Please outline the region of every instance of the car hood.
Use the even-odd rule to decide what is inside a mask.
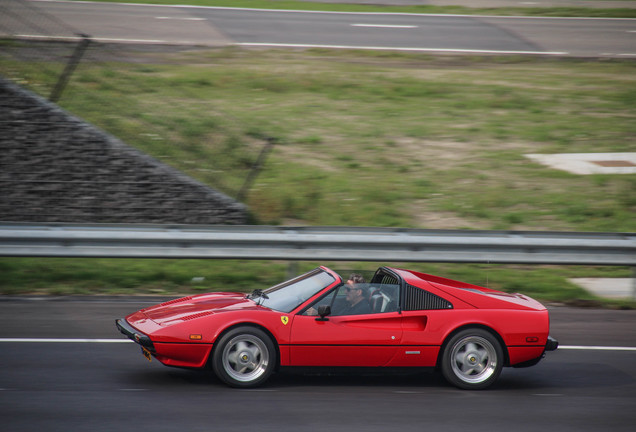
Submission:
[[[246,298],[244,293],[212,293],[185,297],[165,302],[158,305],[147,308],[140,311],[146,318],[151,320],[161,326],[165,326],[191,320],[218,313],[235,310],[256,309],[261,309],[255,302]]]

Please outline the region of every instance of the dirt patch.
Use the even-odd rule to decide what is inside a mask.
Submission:
[[[400,150],[401,158],[407,157],[416,159],[421,162],[430,162],[431,160],[460,161],[471,159],[473,153],[479,148],[479,145],[471,142],[435,141],[403,137],[392,139]]]
[[[335,172],[339,169],[334,165],[330,156],[324,156],[324,152],[321,152],[319,148],[309,148],[305,146],[297,145],[282,145],[275,148],[275,149],[280,159],[286,161],[286,163],[291,163],[295,161],[301,164],[319,169],[326,172]]]
[[[491,224],[486,221],[480,221],[470,220],[460,217],[453,213],[448,212],[428,211],[425,209],[414,209],[415,225],[421,228],[430,229],[489,229]]]

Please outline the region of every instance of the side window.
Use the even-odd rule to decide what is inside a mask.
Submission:
[[[331,304],[332,316],[348,315],[347,313],[343,313],[348,306],[347,299],[347,290],[348,286],[345,284],[337,288],[335,295]]]
[[[421,310],[452,309],[453,307],[452,303],[436,295],[419,288],[407,284],[405,291],[404,300],[404,310],[408,311]]]
[[[391,284],[360,284],[350,285],[344,284],[336,288],[326,295],[316,301],[300,314],[309,316],[317,315],[318,308],[323,305],[329,305],[331,308],[331,316],[356,315],[382,313],[394,312],[398,310],[400,289],[399,285]],[[360,300],[356,301],[360,296]]]
[[[318,313],[318,308],[323,305],[330,305],[333,309],[334,299],[342,286],[340,287],[330,291],[329,293],[324,296],[320,298],[304,310],[300,315],[312,316],[316,316]]]
[[[331,307],[331,315],[333,316],[364,315],[372,313],[369,301],[369,284],[365,283],[354,283],[352,284],[345,284],[339,287]]]
[[[357,312],[351,310],[350,304],[347,300],[348,291],[352,288],[345,284],[339,286],[327,294],[316,301],[300,314],[314,316],[318,314],[318,310],[320,306],[327,305],[331,307],[331,316],[351,315],[353,314],[370,313],[370,309],[367,308],[360,310],[360,305],[358,305]],[[364,305],[366,305],[367,301],[363,299]]]
[[[372,313],[384,313],[397,311],[399,303],[399,294],[400,292],[399,285],[395,284],[372,284],[369,288],[369,300],[372,311]]]

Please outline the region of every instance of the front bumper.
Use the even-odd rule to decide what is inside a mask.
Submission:
[[[140,332],[130,325],[124,318],[115,320],[116,326],[120,332],[136,343],[137,343],[152,353],[156,352],[154,345],[150,338],[146,335]]]

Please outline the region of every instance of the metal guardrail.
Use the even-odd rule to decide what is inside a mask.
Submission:
[[[258,259],[281,260],[420,262],[498,263],[636,266],[636,233],[531,232],[519,231],[422,230],[414,229],[339,227],[224,226],[160,225],[48,224],[0,223],[0,256],[160,258]]]

